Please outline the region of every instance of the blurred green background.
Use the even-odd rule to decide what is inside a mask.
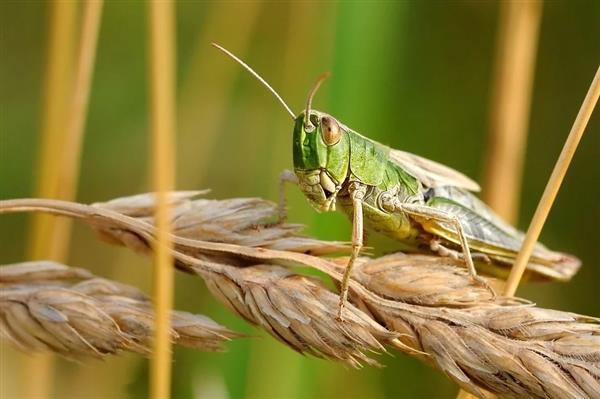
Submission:
[[[499,7],[494,1],[323,2],[228,2],[182,1],[177,3],[177,78],[178,102],[177,189],[211,188],[213,197],[260,196],[276,200],[278,175],[283,168],[291,168],[291,121],[280,105],[241,68],[208,45],[214,40],[237,54],[263,75],[298,113],[303,106],[307,92],[320,72],[331,71],[332,76],[315,99],[315,107],[329,112],[354,129],[385,144],[435,159],[479,180],[485,152]],[[176,307],[209,315],[224,325],[254,336],[229,343],[227,353],[212,354],[176,349],[174,361],[174,397],[289,398],[337,397],[356,398],[413,397],[453,397],[457,388],[439,373],[404,355],[378,357],[386,368],[351,370],[341,365],[301,356],[230,314],[207,294],[201,281],[178,274],[176,281]],[[94,202],[149,190],[146,13],[143,1],[107,1],[104,9],[82,161],[78,201]],[[536,66],[519,227],[526,227],[600,60],[600,1],[549,1],[544,4]],[[31,197],[36,172],[50,3],[46,2],[0,2],[0,198]],[[544,306],[598,316],[600,199],[600,112],[595,111],[542,235],[542,241],[552,248],[570,252],[583,259],[583,268],[570,284],[524,285],[518,293]],[[126,355],[83,365],[59,361],[55,392],[56,397],[146,397],[147,361],[137,356]],[[97,274],[130,283],[150,292],[150,260],[98,242],[84,226],[76,225],[68,264],[87,267]],[[350,238],[350,223],[340,214],[315,214],[297,190],[289,188],[290,220],[306,224],[308,233],[324,238],[346,240]],[[24,261],[28,216],[14,215],[0,218],[0,263]],[[2,345],[2,397],[14,395],[25,371],[18,369],[24,356]],[[380,252],[394,249],[394,243],[373,235],[368,242]]]

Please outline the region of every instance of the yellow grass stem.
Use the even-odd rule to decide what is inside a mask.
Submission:
[[[561,184],[581,138],[600,95],[600,67],[599,67],[588,91],[562,150],[547,184],[527,232],[521,249],[516,259],[506,284],[505,290],[505,294],[509,296],[514,295],[545,221],[555,199]]]
[[[69,91],[71,86],[71,74],[77,4],[73,2],[56,1],[51,4],[50,10],[47,61],[45,75],[43,104],[41,121],[40,144],[36,172],[36,180],[33,195],[37,197],[55,197],[59,178],[59,151],[64,133]],[[28,259],[53,259],[58,261],[65,260],[67,249],[66,239],[55,233],[60,230],[59,224],[70,223],[64,219],[57,219],[51,216],[38,214],[32,217],[26,251]],[[51,397],[54,377],[54,356],[49,354],[42,354],[24,359],[22,376],[24,377],[21,385],[24,397],[40,399]],[[30,382],[32,374],[36,376],[34,385]]]
[[[70,104],[69,114],[67,115],[65,135],[59,158],[60,162],[59,178],[56,197],[68,200],[76,199],[79,182],[80,163],[93,76],[98,38],[99,34],[104,0],[86,0],[82,5],[81,27],[75,67],[72,97],[69,98]],[[72,220],[60,219],[56,227],[56,235],[63,238],[64,245],[69,245],[69,239],[72,229]],[[75,381],[82,381],[86,370],[76,369],[75,374]],[[70,389],[75,388],[71,385]]]
[[[99,30],[103,4],[103,0],[88,0],[84,3],[80,41],[78,51],[73,94],[69,111],[67,128],[60,156],[61,162],[59,180],[57,189],[59,198],[70,200],[76,196],[80,167],[81,151],[88,108],[96,51]],[[70,224],[66,231],[65,236],[70,233]]]
[[[485,158],[483,199],[502,217],[513,224],[517,221],[520,198],[520,192],[528,126],[538,37],[542,8],[542,2],[538,0],[524,1],[511,1],[500,2],[500,17],[490,120],[490,125],[487,148],[487,154]]]
[[[70,90],[72,86],[71,77],[72,62],[76,16],[76,2],[69,2],[57,1],[52,3],[50,21],[46,70],[45,75],[43,104],[39,151],[36,172],[36,183],[33,195],[37,197],[56,197],[59,178],[59,162],[66,124],[66,119]],[[53,233],[57,221],[53,218],[35,216],[32,219],[31,231],[27,245],[28,258],[43,258],[59,260],[65,257],[66,249],[62,237],[58,237]]]
[[[49,353],[39,353],[41,354],[29,355],[24,359],[23,366],[23,370],[21,374],[21,385],[24,392],[24,398],[37,399],[51,398],[54,384],[55,368],[55,358],[53,354]],[[31,384],[31,376],[34,372],[36,376],[35,384]]]
[[[462,390],[461,389],[457,395],[456,399],[472,399],[477,397],[473,395],[466,391]]]
[[[153,353],[151,364],[150,387],[151,398],[162,399],[170,397],[171,369],[171,350],[169,313],[173,302],[173,273],[172,244],[169,239],[171,233],[170,218],[170,209],[166,192],[172,190],[174,182],[173,153],[173,140],[175,128],[174,67],[175,62],[174,35],[174,9],[172,0],[150,0],[148,11],[150,62],[150,111],[152,135],[152,146],[151,150],[153,177],[153,186],[157,196],[155,215],[157,230],[157,242],[155,246],[155,262],[153,287],[155,306],[155,331]]]
[[[522,176],[528,126],[536,56],[542,9],[542,0],[535,0],[524,2],[512,0],[500,3],[499,18],[493,88],[487,151],[485,158],[484,176],[482,197],[486,203],[508,222],[515,224],[518,218]],[[460,390],[457,399],[475,398],[470,393]]]

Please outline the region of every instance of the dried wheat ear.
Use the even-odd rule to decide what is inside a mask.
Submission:
[[[52,351],[69,358],[77,359],[86,356],[101,357],[125,350],[148,355],[154,326],[153,310],[149,299],[137,288],[98,277],[82,269],[69,267],[51,261],[34,261],[0,266],[0,336],[25,352]],[[176,344],[207,351],[223,350],[222,343],[239,335],[216,323],[208,317],[179,311],[171,311],[171,338]]]
[[[320,278],[303,276],[290,268],[300,266],[318,270],[338,282],[346,259],[330,257],[348,249],[344,243],[322,241],[299,235],[300,226],[276,223],[276,208],[272,203],[259,199],[208,200],[195,198],[199,192],[173,192],[170,197],[173,210],[173,253],[178,269],[203,278],[214,296],[243,318],[263,328],[276,338],[297,351],[344,362],[353,366],[378,363],[370,354],[386,351],[386,347],[409,354],[439,369],[466,390],[483,398],[493,394],[503,397],[577,398],[598,397],[600,392],[600,321],[595,318],[559,311],[540,308],[522,299],[495,297],[486,289],[473,284],[460,261],[432,256],[395,254],[375,259],[362,258],[357,266],[351,282],[352,300],[342,323],[336,320],[337,294]],[[32,199],[0,201],[0,212],[39,211],[79,218],[91,225],[104,240],[147,254],[151,252],[154,234],[152,215],[154,195],[145,194],[91,205]]]

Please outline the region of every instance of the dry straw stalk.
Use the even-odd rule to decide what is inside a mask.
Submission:
[[[377,259],[361,259],[351,282],[352,304],[347,308],[346,321],[341,323],[335,320],[337,294],[320,279],[297,274],[288,266],[303,266],[317,269],[339,282],[345,259],[324,257],[345,248],[343,244],[325,242],[298,235],[298,226],[273,223],[276,213],[276,205],[259,199],[236,199],[217,201],[193,198],[195,193],[177,192],[169,196],[173,212],[173,255],[179,270],[202,277],[213,294],[228,307],[247,320],[263,328],[276,338],[295,350],[357,366],[364,363],[377,364],[370,354],[392,348],[413,356],[440,370],[466,390],[481,397],[490,395],[485,391],[504,397],[576,398],[595,397],[600,390],[600,323],[597,319],[571,313],[540,308],[522,299],[491,296],[487,289],[474,285],[459,261],[429,256],[395,254]],[[155,197],[149,194],[116,200],[91,206],[57,201],[29,199],[0,201],[0,212],[41,211],[79,218],[88,223],[105,239],[150,255],[155,233],[152,211]]]
[[[497,38],[495,64],[493,80],[490,124],[485,160],[482,198],[496,213],[513,225],[517,224],[518,211],[525,152],[538,39],[542,13],[542,0],[523,1],[507,0],[499,4],[499,28]],[[473,396],[460,391],[458,399],[467,399]]]
[[[537,207],[523,242],[522,248],[516,258],[512,269],[507,281],[505,291],[506,295],[514,295],[542,229],[571,161],[600,95],[600,66],[597,71],[568,136]]]
[[[76,23],[77,4],[73,2],[53,2],[49,39],[48,58],[45,81],[41,139],[38,170],[39,176],[35,190],[37,196],[73,200],[76,194],[81,150],[99,28],[101,16],[102,0],[91,0],[84,3],[80,39],[78,44],[77,61],[73,72],[72,65]],[[44,259],[64,260],[68,253],[71,224],[69,220],[57,221],[46,215],[36,215],[31,224],[32,229],[28,246],[28,258],[33,259]],[[50,357],[46,356],[28,362],[23,375],[36,375],[36,384],[23,384],[26,396],[40,398],[50,397],[53,375],[54,363]],[[63,156],[57,159],[56,154],[62,151]],[[71,78],[72,71],[75,78]]]
[[[150,63],[150,110],[152,134],[152,145],[151,149],[153,186],[157,193],[156,216],[157,227],[154,258],[153,293],[156,317],[153,357],[151,362],[150,397],[157,399],[169,398],[171,381],[171,343],[169,339],[168,323],[169,313],[173,303],[173,290],[172,245],[169,238],[171,232],[170,219],[170,209],[166,193],[174,188],[174,166],[173,143],[175,132],[175,110],[174,65],[175,61],[174,28],[174,3],[170,0],[151,0],[148,5],[148,28]]]
[[[486,150],[482,196],[485,202],[503,218],[514,224],[518,216],[520,192],[528,129],[531,97],[533,85],[537,45],[543,5],[541,0],[522,1],[514,0],[499,2],[499,28],[497,39],[493,81],[489,134]]]

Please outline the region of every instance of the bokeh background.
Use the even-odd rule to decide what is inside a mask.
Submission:
[[[182,1],[177,3],[177,189],[211,188],[213,197],[260,196],[276,200],[278,175],[283,168],[291,168],[291,120],[275,100],[241,68],[208,45],[214,40],[236,53],[263,75],[298,113],[304,104],[306,93],[320,72],[333,72],[315,99],[315,108],[328,111],[358,131],[385,144],[438,160],[475,178],[481,179],[490,112],[499,6],[495,1],[315,2],[236,2]],[[211,354],[175,349],[173,379],[174,397],[287,398],[339,397],[354,398],[417,397],[453,397],[457,388],[439,373],[406,356],[379,356],[386,368],[354,370],[336,364],[299,355],[234,316],[214,301],[197,278],[176,276],[176,308],[210,315],[225,326],[254,336],[229,343],[227,353]],[[78,201],[92,202],[149,191],[148,68],[146,10],[142,1],[107,1],[103,15],[82,159]],[[526,227],[600,60],[600,1],[545,1],[543,9],[535,71],[519,227]],[[0,2],[0,198],[31,197],[36,176],[50,5],[43,1]],[[542,241],[552,248],[570,252],[582,258],[584,266],[570,284],[524,285],[518,293],[543,306],[599,316],[600,271],[598,257],[600,218],[600,112],[594,113],[542,235]],[[55,397],[134,398],[147,396],[147,360],[131,354],[83,364],[58,360],[54,391]],[[68,264],[90,268],[96,274],[134,284],[150,293],[151,260],[99,243],[84,226],[75,225]],[[308,233],[327,239],[350,239],[350,223],[340,214],[315,214],[297,190],[289,188],[290,220],[306,224]],[[13,215],[0,217],[0,263],[24,261],[29,216]],[[35,377],[22,368],[24,355],[2,345],[0,382],[2,398],[16,397],[23,383],[35,383]],[[395,243],[372,235],[368,242],[380,252],[392,250]]]

